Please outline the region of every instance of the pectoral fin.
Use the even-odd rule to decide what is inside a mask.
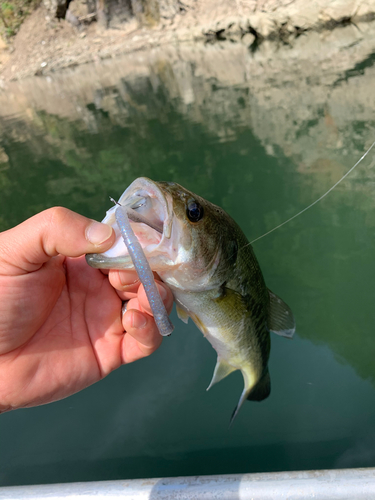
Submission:
[[[269,331],[281,336],[288,338],[292,338],[295,332],[295,322],[293,314],[291,310],[287,304],[280,298],[275,294],[268,289],[270,300],[270,311],[268,320],[267,324]]]
[[[218,382],[227,376],[231,373],[237,369],[235,368],[224,361],[218,358],[215,368],[214,372],[213,377],[210,384],[207,389],[207,391],[216,383]]]

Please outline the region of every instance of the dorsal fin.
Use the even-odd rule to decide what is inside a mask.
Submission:
[[[288,338],[292,338],[295,332],[295,322],[293,314],[291,310],[287,304],[280,298],[275,294],[272,291],[268,290],[270,299],[270,310],[268,319],[267,324],[269,331],[284,337]]]

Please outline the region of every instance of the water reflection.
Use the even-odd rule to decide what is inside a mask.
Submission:
[[[375,137],[373,82],[375,37],[361,37],[349,27],[340,41],[344,51],[335,52],[328,39],[323,56],[320,42],[303,38],[296,47],[269,52],[267,46],[253,55],[238,45],[181,48],[130,56],[124,59],[10,85],[6,94],[0,94],[0,228],[4,230],[46,207],[60,204],[99,220],[109,206],[108,195],[119,196],[127,185],[138,176],[175,181],[228,210],[252,240],[310,204],[350,168]],[[233,375],[205,393],[215,362],[215,352],[193,326],[179,323],[175,333],[152,358],[123,368],[100,383],[64,401],[47,406],[3,415],[0,478],[1,484],[176,475],[374,465],[374,457],[364,445],[364,435],[374,435],[374,344],[372,340],[374,277],[373,259],[375,214],[373,160],[369,159],[316,208],[254,245],[268,286],[291,305],[297,320],[298,338],[291,342],[273,336],[270,366],[273,395],[261,405],[246,403],[229,433],[227,419],[242,390],[241,376]]]

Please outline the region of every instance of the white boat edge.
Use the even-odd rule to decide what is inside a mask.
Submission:
[[[8,500],[23,499],[27,500],[46,499],[60,500],[64,499],[95,500],[129,499],[142,500],[265,500],[287,499],[292,500],[308,499],[321,500],[350,500],[375,500],[375,468],[359,468],[354,469],[281,472],[183,477],[70,483],[5,487],[0,488],[0,500]]]

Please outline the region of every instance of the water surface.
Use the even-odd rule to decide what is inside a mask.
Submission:
[[[373,340],[375,269],[373,262],[375,216],[373,154],[360,167],[320,204],[296,220],[253,245],[268,286],[291,306],[297,320],[297,332],[293,342],[273,335],[270,363],[272,394],[264,403],[245,403],[230,431],[229,418],[242,390],[242,375],[235,373],[206,393],[215,364],[215,352],[192,323],[185,325],[172,313],[175,331],[152,357],[121,368],[99,383],[67,399],[46,406],[9,412],[0,417],[0,485],[9,485],[107,479],[348,467],[375,466],[375,344]],[[286,71],[263,69],[261,56],[228,46],[171,60],[164,55],[104,64],[42,79],[36,78],[18,89],[11,87],[14,105],[0,113],[0,230],[5,230],[41,210],[58,204],[100,220],[110,205],[109,194],[115,198],[138,176],[175,181],[224,208],[241,226],[251,241],[311,203],[337,181],[354,163],[375,137],[375,122],[368,118],[362,101],[373,86],[372,63],[358,74],[339,67],[329,83],[320,75],[285,81]],[[360,56],[366,61],[375,60],[370,54]],[[352,93],[353,79],[356,87],[364,91]]]

